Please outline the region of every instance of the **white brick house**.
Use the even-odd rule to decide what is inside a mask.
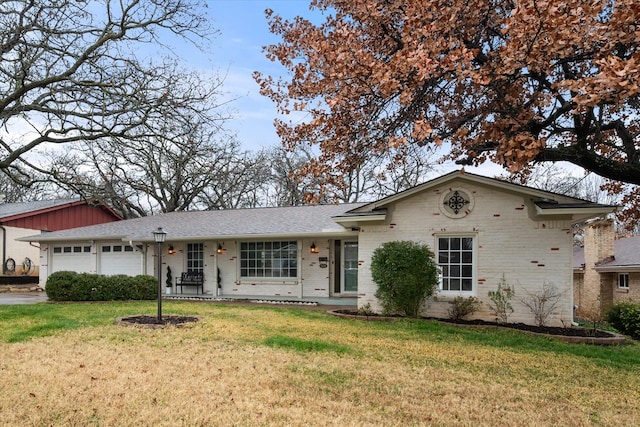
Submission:
[[[562,300],[549,323],[558,324],[572,320],[572,224],[610,212],[616,207],[601,205],[459,171],[448,174],[408,190],[369,204],[329,205],[198,212],[177,212],[32,236],[22,240],[39,242],[41,250],[41,285],[45,285],[48,274],[63,269],[109,274],[155,274],[156,260],[152,232],[160,226],[168,235],[163,248],[163,279],[168,265],[176,277],[185,271],[201,271],[204,275],[203,297],[256,297],[277,299],[351,301],[361,307],[367,304],[379,309],[370,273],[371,254],[382,243],[395,240],[412,240],[428,244],[434,252],[443,272],[441,289],[424,314],[445,318],[450,301],[457,295],[477,297],[481,302],[476,318],[495,320],[487,306],[487,291],[494,290],[503,275],[516,291],[516,296],[539,292],[545,283],[554,285],[562,293]],[[533,324],[533,316],[524,306],[513,300],[515,312],[509,320]],[[184,288],[183,293],[195,293],[198,289]]]
[[[570,322],[573,318],[572,263],[572,224],[614,211],[615,207],[602,205],[462,172],[453,172],[403,192],[355,209],[334,219],[343,226],[359,227],[359,307],[368,304],[378,310],[379,305],[375,296],[376,286],[371,279],[369,264],[373,251],[384,242],[396,240],[412,240],[427,244],[434,253],[442,271],[442,282],[438,293],[425,312],[429,316],[446,317],[451,301],[457,296],[475,296],[480,302],[480,309],[473,317],[493,321],[496,316],[488,309],[488,292],[495,289],[503,276],[515,290],[516,295],[512,301],[515,312],[510,317],[511,322],[534,323],[531,311],[516,300],[541,293],[543,285],[555,286],[562,296],[560,303],[549,319],[549,324],[558,325]]]

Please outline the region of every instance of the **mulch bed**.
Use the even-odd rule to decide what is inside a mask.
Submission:
[[[481,320],[458,320],[434,318],[421,318],[424,320],[431,320],[441,322],[458,326],[506,328],[544,335],[556,336],[568,342],[581,342],[595,344],[617,344],[624,343],[626,339],[624,336],[603,330],[597,329],[578,327],[554,327],[529,325],[521,323],[511,323],[503,324]],[[363,315],[358,313],[358,311],[353,309],[337,309],[329,313],[343,317],[349,317],[367,320],[389,320],[398,319],[401,317],[386,317],[381,315],[371,314]]]
[[[193,316],[165,315],[161,317],[161,322],[158,322],[157,316],[143,315],[137,315],[133,316],[125,317],[117,319],[117,323],[121,323],[135,325],[150,327],[160,327],[169,325],[178,326],[190,323],[197,322],[200,318]]]
[[[432,320],[436,320],[448,323],[452,323],[462,325],[473,325],[493,327],[503,327],[542,334],[551,335],[571,336],[582,337],[596,337],[605,338],[613,336],[610,332],[598,329],[594,330],[590,328],[576,327],[559,327],[539,326],[517,323],[499,324],[495,322],[491,322],[480,320],[457,320],[457,321],[446,319],[429,319]]]

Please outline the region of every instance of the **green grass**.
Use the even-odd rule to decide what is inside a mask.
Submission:
[[[306,340],[280,335],[276,335],[266,338],[263,342],[266,346],[277,348],[287,348],[302,352],[314,351],[319,352],[323,352],[327,351],[342,354],[350,352],[350,348],[346,346],[320,340]]]
[[[392,337],[396,340],[432,340],[438,342],[462,342],[483,347],[506,348],[523,353],[532,353],[544,358],[544,353],[565,354],[587,359],[601,366],[623,369],[633,369],[640,366],[640,345],[636,343],[620,346],[597,346],[582,344],[567,344],[551,337],[539,337],[516,331],[501,329],[487,329],[461,328],[434,321],[410,320],[398,320],[390,322],[367,322],[332,317],[321,311],[256,305],[243,307],[246,312],[266,310],[275,314],[285,314],[299,325],[287,324],[286,329],[294,334],[284,334],[280,324],[273,325],[256,322],[251,325],[251,329],[258,329],[266,336],[259,342],[264,345],[301,351],[348,353],[355,349],[324,339],[310,339],[293,336],[297,334],[305,335],[305,324],[324,322],[352,325],[355,330],[367,331],[362,337]],[[111,302],[107,303],[46,303],[30,305],[0,306],[0,342],[14,343],[57,334],[72,329],[97,327],[113,324],[116,318],[142,313],[155,314],[157,309],[156,302]],[[164,302],[163,314],[192,314],[231,319],[238,316],[232,306],[201,303],[175,302]]]
[[[86,327],[92,327],[110,324],[114,322],[115,317],[135,314],[136,310],[149,310],[150,303],[68,303],[54,304],[46,303],[26,305],[18,305],[0,306],[0,342],[21,342],[40,337],[49,336],[62,331]]]
[[[607,347],[565,343],[553,338],[536,336],[512,330],[462,328],[435,321],[400,319],[389,322],[374,322],[334,317],[321,310],[282,307],[166,301],[163,314],[197,315],[200,321],[185,326],[150,329],[116,325],[116,317],[156,313],[156,302],[139,302],[38,304],[0,307],[0,373],[0,418],[7,425],[353,425],[356,419],[360,425],[634,425],[640,423],[640,408],[635,404],[640,397],[640,344]]]

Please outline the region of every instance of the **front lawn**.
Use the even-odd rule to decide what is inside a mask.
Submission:
[[[151,425],[155,426],[240,425],[388,426],[435,425],[511,426],[516,425],[640,425],[640,345],[601,347],[563,343],[551,338],[537,337],[510,330],[470,330],[428,321],[401,320],[389,323],[342,319],[327,315],[324,311],[299,308],[204,303],[164,302],[164,313],[198,315],[201,321],[186,326],[149,329],[114,324],[116,317],[156,313],[154,302],[47,304],[0,307],[0,419],[4,425],[19,426]]]

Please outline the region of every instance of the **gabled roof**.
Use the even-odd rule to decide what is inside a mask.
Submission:
[[[351,224],[355,221],[375,221],[384,220],[386,216],[384,209],[391,204],[414,195],[455,181],[486,186],[509,193],[521,195],[534,203],[536,216],[542,217],[549,216],[567,216],[576,222],[615,211],[618,206],[610,205],[604,205],[555,193],[537,189],[501,180],[468,173],[462,170],[449,173],[406,190],[367,204],[359,207],[334,218],[336,222],[343,224]]]
[[[0,222],[5,222],[29,216],[41,214],[71,207],[80,205],[89,204],[94,202],[88,202],[79,198],[70,198],[68,199],[59,199],[12,203],[6,203],[0,204]],[[111,213],[116,218],[121,219],[121,216],[108,206],[100,202],[95,203]]]
[[[139,218],[46,233],[22,238],[17,240],[48,242],[56,241],[99,240],[114,239],[126,241],[145,242],[153,242],[153,231],[160,227],[167,233],[167,241],[187,241],[212,239],[298,237],[325,235],[329,236],[344,235],[352,232],[333,222],[332,217],[361,206],[363,204],[344,204],[340,205],[325,205],[204,211],[174,212]]]

